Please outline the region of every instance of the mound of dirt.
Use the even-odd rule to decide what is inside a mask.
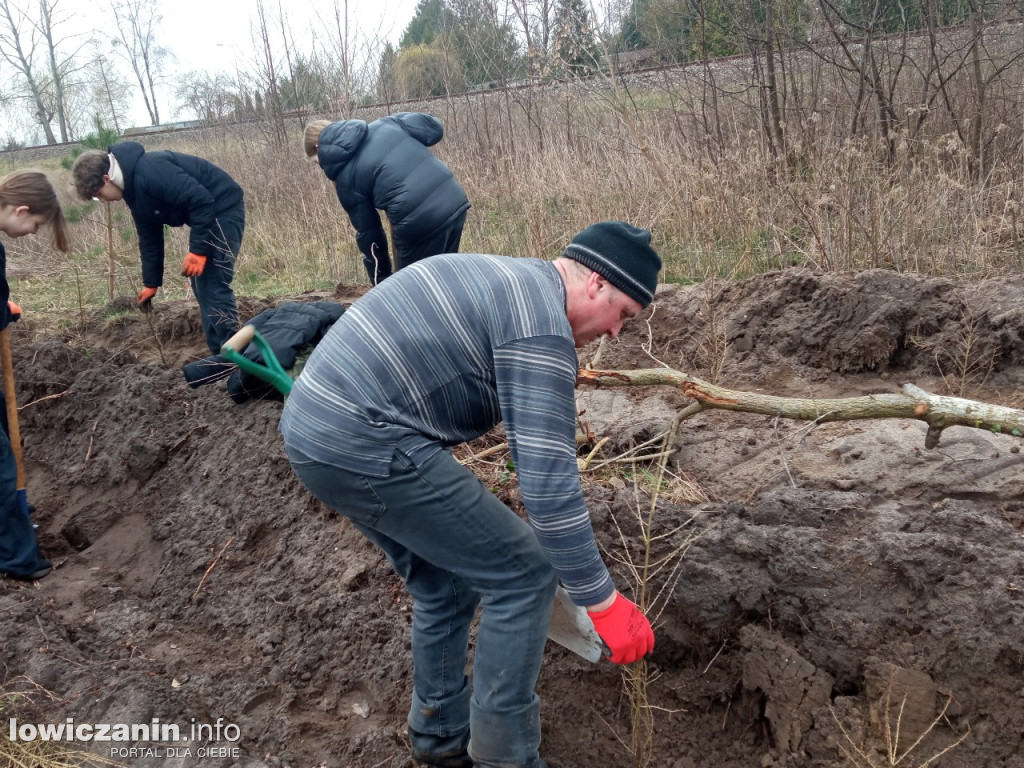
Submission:
[[[411,686],[410,601],[380,553],[308,495],[289,469],[277,430],[280,402],[232,403],[220,383],[190,390],[179,366],[206,354],[195,306],[163,302],[148,319],[136,313],[86,317],[88,331],[56,337],[21,323],[12,330],[28,488],[44,553],[58,568],[37,585],[0,581],[6,692],[24,692],[8,711],[21,724],[176,724],[184,743],[149,739],[78,744],[133,766],[410,766],[404,724]],[[950,427],[935,450],[925,449],[922,421],[882,420],[812,425],[747,414],[710,410],[682,422],[653,513],[655,572],[649,588],[660,606],[646,695],[655,721],[649,764],[671,768],[800,768],[887,764],[889,750],[916,766],[950,747],[934,766],[1024,766],[1024,471],[1018,438]],[[909,380],[930,391],[1020,407],[1024,400],[1024,279],[995,280],[975,285],[882,272],[823,274],[794,269],[727,285],[661,286],[653,314],[601,349],[600,368],[627,369],[668,365],[735,389],[805,397],[840,397],[888,391]],[[630,709],[620,670],[605,662],[593,665],[550,643],[540,681],[545,756],[553,765],[610,768],[630,765]],[[654,387],[580,391],[581,420],[607,442],[593,459],[595,467],[658,435],[688,401],[675,389]],[[641,556],[638,520],[651,506],[652,475],[615,462],[584,475],[598,540],[613,563]],[[516,493],[499,454],[472,463],[511,502]],[[246,298],[240,311],[251,317],[274,302]],[[614,566],[620,588],[632,584],[625,565]],[[348,303],[360,290],[339,285],[337,299]],[[501,441],[499,432],[459,454]]]

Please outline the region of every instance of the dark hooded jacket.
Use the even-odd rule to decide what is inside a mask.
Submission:
[[[248,321],[264,338],[283,368],[290,371],[299,364],[301,356],[314,348],[345,310],[342,304],[332,301],[316,301],[307,303],[285,302],[276,307],[265,310]],[[220,354],[186,364],[182,369],[186,380],[193,389],[228,377],[226,392],[239,405],[251,399],[284,399],[272,386],[253,374],[243,371]],[[262,355],[255,344],[250,344],[243,352],[244,356],[258,363],[264,363]]]
[[[207,160],[191,155],[166,150],[147,152],[138,142],[126,141],[109,147],[109,151],[115,156],[124,176],[123,198],[132,213],[137,229],[142,266],[143,284],[150,287],[161,287],[164,267],[164,225],[175,227],[186,225],[190,226],[189,249],[193,254],[213,256],[215,239],[211,230],[218,215],[244,204],[243,190],[226,172]]]
[[[385,210],[390,223],[396,248],[401,251],[404,243],[412,243],[446,225],[470,207],[466,194],[448,167],[427,149],[442,139],[444,129],[440,120],[429,114],[405,112],[376,120],[369,124],[361,120],[347,120],[333,123],[323,128],[318,141],[318,161],[326,176],[335,183],[337,194],[355,229],[359,249],[367,257],[374,256],[371,246],[376,246],[376,255],[387,254],[387,242],[377,209]]]

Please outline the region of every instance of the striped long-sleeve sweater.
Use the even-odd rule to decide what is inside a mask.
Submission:
[[[435,256],[406,267],[355,301],[318,345],[294,385],[279,424],[286,444],[323,463],[372,476],[385,477],[397,447],[417,462],[448,447],[474,439],[503,421],[528,516],[551,564],[575,602],[584,606],[599,603],[614,592],[611,580],[597,547],[580,485],[575,447],[575,382],[579,365],[566,312],[565,286],[553,264],[542,260],[466,254]]]

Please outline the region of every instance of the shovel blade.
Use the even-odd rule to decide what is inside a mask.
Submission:
[[[593,624],[584,607],[575,605],[563,587],[557,586],[552,613],[548,628],[547,637],[592,663],[598,662],[605,653],[606,647],[594,628]]]

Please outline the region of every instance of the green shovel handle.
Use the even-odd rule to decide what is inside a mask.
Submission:
[[[270,384],[282,394],[286,396],[290,393],[294,381],[281,365],[269,344],[252,325],[246,325],[222,345],[221,355],[247,373],[251,374]],[[263,359],[265,364],[258,363],[241,354],[250,343],[255,344]]]

